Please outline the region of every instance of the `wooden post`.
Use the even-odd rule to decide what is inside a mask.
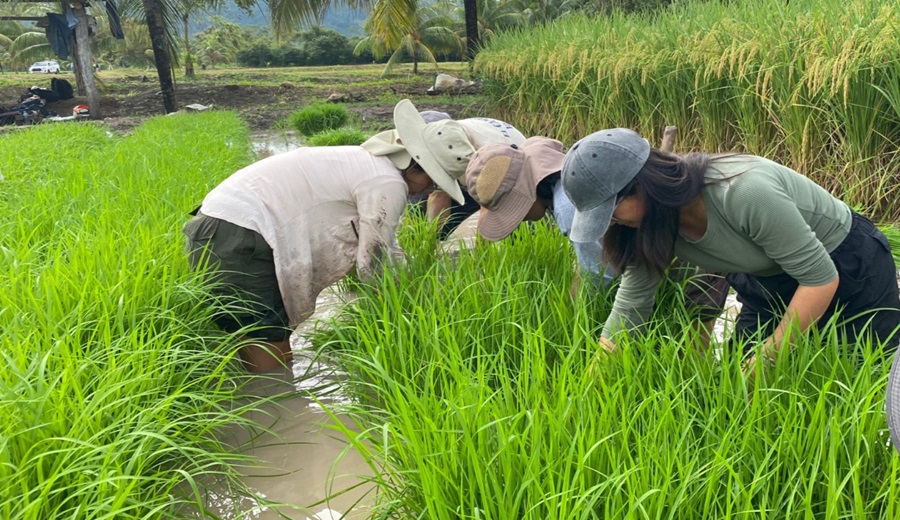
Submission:
[[[666,126],[663,136],[660,148],[661,151],[672,153],[674,145],[674,141],[677,128],[676,126]]]
[[[93,75],[93,64],[90,47],[90,40],[88,24],[88,18],[84,6],[81,2],[75,1],[73,5],[73,10],[78,23],[75,27],[75,40],[74,53],[76,64],[76,72],[78,76],[79,94],[87,97],[91,120],[102,119],[102,111],[100,103],[100,96]]]
[[[75,52],[76,44],[75,32],[73,30],[68,40],[68,44],[70,51],[70,55],[72,59],[73,69],[74,77],[75,75],[76,89],[79,96],[86,96],[87,90],[83,78],[80,72],[82,69],[78,54]]]

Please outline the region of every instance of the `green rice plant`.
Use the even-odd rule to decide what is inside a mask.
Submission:
[[[310,146],[332,146],[359,145],[369,138],[367,134],[359,130],[348,128],[337,128],[324,131],[311,136],[306,139],[306,144]]]
[[[236,402],[235,339],[214,329],[202,273],[189,273],[180,229],[207,190],[251,159],[246,127],[233,113],[204,113],[153,119],[124,139],[94,125],[46,125],[0,137],[0,160],[4,165],[0,211],[0,354],[0,517],[6,519],[51,519],[171,518],[181,516],[187,504],[203,507],[202,482],[212,479],[234,479],[235,468],[251,462],[212,435],[226,426],[249,424],[244,414],[255,406]]]
[[[346,124],[349,118],[349,113],[343,105],[326,103],[315,103],[305,107],[299,111],[292,114],[290,118],[292,126],[304,136],[309,137],[327,130],[337,129]]]
[[[666,125],[679,126],[678,148],[685,151],[746,151],[775,159],[807,175],[872,216],[894,219],[900,216],[897,198],[900,132],[897,86],[900,75],[900,7],[880,0],[772,1],[727,3],[689,0],[655,13],[596,17],[567,16],[547,25],[501,33],[476,57],[475,70],[484,77],[491,111],[529,134],[550,135],[569,143],[602,127],[632,127],[657,144]]]
[[[596,336],[609,309],[614,288],[571,297],[569,290],[574,260],[566,239],[549,226],[537,225],[498,245],[481,242],[451,258],[435,259],[427,237],[403,235],[401,244],[410,253],[407,266],[372,284],[354,287],[360,297],[313,342],[350,376],[345,385],[356,403],[332,410],[350,415],[353,427],[336,426],[371,465],[380,494],[374,517],[447,519],[752,518],[894,518],[900,511],[900,459],[888,444],[883,407],[887,365],[879,348],[864,344],[857,350],[842,343],[831,326],[797,339],[795,351],[745,380],[740,351],[700,351],[675,285],[664,286],[647,332],[624,339],[615,357],[597,357]]]

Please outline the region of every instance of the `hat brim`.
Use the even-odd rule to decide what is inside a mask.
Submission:
[[[478,227],[479,234],[488,241],[498,241],[507,237],[520,225],[537,198],[529,198],[515,192],[511,192],[504,197],[503,203],[497,210],[482,209],[485,213]]]
[[[405,169],[410,165],[411,159],[409,154],[400,142],[399,137],[396,130],[387,130],[379,133],[371,137],[361,144],[360,146],[368,151],[375,156],[385,156],[389,158],[396,167],[401,170]]]
[[[410,100],[404,99],[395,106],[394,113],[394,124],[404,147],[408,153],[422,168],[440,189],[448,194],[459,204],[466,204],[461,187],[456,179],[446,172],[431,152],[426,144],[423,134],[424,129],[427,124]]]
[[[590,210],[582,211],[576,211],[569,236],[570,240],[577,243],[593,243],[601,240],[608,229],[615,209],[615,202],[614,198],[610,198]]]

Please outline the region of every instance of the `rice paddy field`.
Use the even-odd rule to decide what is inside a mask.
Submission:
[[[712,518],[895,518],[900,512],[900,459],[888,444],[883,405],[888,358],[871,344],[858,349],[842,344],[830,328],[798,340],[795,351],[776,366],[743,378],[740,352],[699,350],[675,283],[665,287],[649,332],[626,343],[617,357],[595,361],[598,326],[610,308],[611,293],[601,291],[572,298],[569,289],[574,258],[552,225],[518,232],[513,242],[465,249],[453,261],[434,255],[432,244],[413,225],[404,229],[409,265],[373,286],[355,287],[360,298],[315,341],[351,376],[346,386],[356,401],[343,411],[356,419],[358,429],[344,432],[376,469],[380,508],[374,518],[499,519]]]
[[[551,222],[523,227],[500,245],[475,240],[449,252],[438,243],[435,226],[409,214],[399,232],[408,261],[366,284],[341,282],[355,298],[310,337],[316,359],[348,375],[340,387],[349,399],[320,404],[336,419],[330,428],[370,465],[372,519],[846,519],[900,518],[900,459],[889,441],[883,406],[890,356],[877,345],[845,345],[830,324],[795,339],[792,353],[745,376],[741,354],[718,345],[702,349],[676,282],[665,284],[648,331],[623,340],[615,357],[597,357],[596,338],[612,303],[615,287],[571,291],[575,255]],[[189,273],[180,229],[209,188],[254,159],[246,123],[228,111],[153,118],[125,137],[94,124],[44,125],[0,137],[0,519],[217,518],[202,505],[206,482],[245,494],[236,473],[256,462],[215,435],[226,428],[254,426],[247,417],[262,403],[239,398],[246,377],[234,357],[239,340],[214,329],[203,273]],[[665,124],[679,125],[679,149],[746,150],[784,160],[881,222],[900,261],[895,187],[900,137],[900,10],[875,0],[761,2],[681,5],[680,10],[651,16],[563,19],[528,36],[498,36],[478,58],[477,70],[488,78],[493,112],[531,134],[555,135],[568,143],[603,126],[632,126],[656,143]]]
[[[474,69],[485,78],[496,115],[518,125],[526,134],[552,135],[567,143],[600,128],[623,126],[635,129],[657,143],[666,124],[679,126],[679,149],[711,151],[743,150],[782,161],[836,193],[866,214],[895,219],[900,216],[900,206],[896,205],[900,153],[900,3],[880,0],[765,0],[738,2],[687,1],[673,3],[668,10],[637,16],[616,15],[592,19],[573,16],[525,33],[511,32],[497,36],[477,58]]]
[[[189,274],[180,227],[208,189],[251,159],[245,125],[233,114],[205,114],[154,119],[126,138],[117,136],[94,124],[46,125],[0,136],[0,286],[0,519],[76,519],[173,518],[199,498],[198,482],[203,479],[228,479],[235,467],[248,461],[235,450],[218,442],[212,434],[224,425],[241,425],[249,405],[238,405],[233,398],[239,381],[237,365],[231,361],[236,340],[216,331],[209,318],[211,309],[202,304],[203,279]]]
[[[345,419],[332,426],[372,467],[374,518],[895,518],[900,512],[900,458],[888,444],[883,406],[887,364],[878,346],[847,347],[829,330],[800,340],[794,355],[745,380],[738,353],[698,349],[676,283],[666,286],[650,332],[623,343],[620,356],[595,362],[595,338],[612,301],[611,291],[569,293],[574,259],[567,242],[551,224],[528,227],[503,244],[474,243],[453,254],[441,253],[434,226],[410,216],[400,233],[409,262],[368,285],[344,282],[357,298],[311,338],[319,358],[350,375],[342,387],[351,404],[324,405],[328,413]],[[204,277],[188,273],[180,230],[190,211],[213,185],[251,160],[246,126],[231,113],[205,113],[155,118],[124,138],[91,124],[44,126],[0,137],[3,171],[0,232],[4,286],[0,317],[0,517],[12,519],[197,518],[206,482],[231,482],[234,493],[246,492],[234,478],[237,469],[255,464],[236,447],[217,441],[216,431],[248,423],[247,412],[260,402],[242,404],[235,398],[245,380],[232,357],[238,340],[216,331],[204,306]]]

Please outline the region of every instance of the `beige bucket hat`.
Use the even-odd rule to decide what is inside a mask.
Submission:
[[[404,147],[396,130],[388,130],[379,133],[371,137],[360,145],[374,156],[387,156],[398,169],[403,170],[410,166],[411,158],[405,147]]]
[[[463,125],[454,120],[442,120],[427,124],[410,100],[406,99],[399,102],[394,108],[394,124],[400,141],[412,159],[416,161],[436,184],[460,204],[465,204],[461,188],[458,182],[464,175],[468,164],[475,151]]]
[[[561,171],[564,157],[562,142],[545,137],[531,137],[519,146],[507,144],[493,144],[481,148],[474,154],[466,170],[465,179],[469,194],[486,210],[478,229],[481,236],[489,241],[498,241],[512,233],[523,220],[536,200],[537,185],[548,176]]]
[[[411,161],[411,157],[403,144],[396,129],[381,132],[373,136],[360,145],[374,156],[387,156],[398,169],[403,170],[409,166]],[[450,120],[451,116],[444,112],[429,110],[425,110],[420,113],[426,124],[444,120]]]

